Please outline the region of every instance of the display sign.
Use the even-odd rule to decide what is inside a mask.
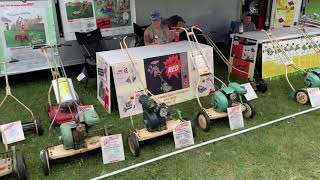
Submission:
[[[244,95],[247,101],[250,101],[254,99],[257,99],[258,97],[256,93],[253,88],[252,89],[251,83],[247,83],[240,85],[245,88],[247,91],[248,92]]]
[[[258,48],[258,44],[256,40],[246,38],[237,36],[234,36],[232,43],[231,50],[230,58],[231,63],[234,68],[232,69],[232,73],[240,77],[245,78],[253,77],[255,66],[255,62],[257,54]]]
[[[173,133],[175,145],[176,150],[177,149],[187,147],[193,145],[194,145],[194,141],[193,134],[192,130],[191,121],[184,121],[177,125],[173,128]]]
[[[60,102],[64,103],[63,102],[73,101],[77,100],[76,92],[75,92],[73,84],[71,79],[69,78],[59,78],[55,80],[52,80],[52,84],[56,100],[59,105]]]
[[[308,88],[307,90],[309,97],[312,107],[316,107],[320,106],[320,92],[319,88]]]
[[[25,140],[25,138],[21,121],[15,121],[17,122],[13,122],[6,124],[0,126],[1,130],[2,140],[5,144],[10,144],[15,143],[20,141]]]
[[[51,1],[27,1],[25,4],[21,1],[1,1],[0,6],[0,61],[9,61],[13,62],[8,67],[8,73],[19,73],[42,69],[46,69],[48,66],[44,54],[39,51],[32,49],[32,45],[36,45],[45,44],[52,45],[56,44],[56,34]]]
[[[320,54],[316,52],[316,50],[312,44],[308,40],[304,38],[294,38],[296,39],[291,39],[279,41],[280,45],[286,53],[293,61],[296,64],[300,67],[304,69],[308,69],[318,67],[320,63]],[[284,56],[280,54],[276,54],[274,47],[271,43],[262,43],[262,77],[265,78],[275,77],[286,74],[285,69],[281,58],[285,60]],[[315,46],[320,43],[320,36],[311,36],[311,41],[316,43]],[[288,68],[288,73],[292,73],[298,71],[294,68]]]
[[[63,28],[64,33],[64,37],[66,41],[76,40],[75,32],[87,32],[99,28],[103,36],[111,36],[116,35],[133,33],[133,27],[132,25],[136,18],[135,11],[135,0],[60,0],[60,9]]]
[[[117,135],[113,135],[102,137],[100,139],[101,147],[102,151],[103,161],[104,164],[108,164],[110,163],[117,162],[125,160],[124,150],[123,146],[122,135],[120,134],[115,134]]]
[[[111,102],[110,83],[110,66],[106,63],[98,56],[97,57],[97,98],[99,101],[104,107],[106,112],[111,112]]]
[[[233,107],[229,107],[227,110],[229,122],[230,129],[233,130],[244,128],[244,124],[242,111],[241,110],[241,106],[235,106]]]
[[[276,3],[275,13],[274,22],[274,27],[277,27],[290,26],[294,25],[295,19],[295,17],[297,9],[300,9],[300,7],[297,7],[297,0],[277,0]]]

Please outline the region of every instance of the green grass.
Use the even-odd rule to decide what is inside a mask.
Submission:
[[[320,1],[318,0],[309,0],[309,1],[306,8],[306,13],[307,15],[311,15],[315,13],[320,14]],[[320,17],[317,18],[320,20]]]
[[[81,8],[82,2],[81,5],[77,6],[68,6],[66,7],[67,15],[68,20],[78,19],[85,18],[92,18],[93,16],[93,11],[92,4],[91,2],[87,9],[87,10],[82,13],[81,13],[78,15],[74,15],[73,12],[78,11],[80,11]]]
[[[12,30],[8,31],[4,31],[5,39],[8,48],[9,47],[13,47],[26,46],[30,46],[31,41],[32,42],[36,42],[39,44],[46,42],[46,40],[45,31],[33,30],[27,30],[24,32],[20,32],[16,30]],[[15,35],[17,34],[27,34],[28,38],[28,40],[24,40],[22,41],[18,39],[19,40],[15,40]]]
[[[283,122],[203,147],[138,168],[113,177],[111,179],[213,179],[320,179],[319,153],[320,137],[319,132],[320,124],[319,117],[320,113],[318,111],[287,121]],[[112,124],[111,133],[123,133],[126,160],[118,163],[103,165],[100,151],[96,153],[82,155],[51,165],[51,173],[48,179],[87,179],[120,169],[170,152],[175,151],[173,137],[165,137],[151,142],[142,146],[140,158],[132,157],[128,149],[126,139],[128,131],[131,127],[129,119],[120,119],[115,111],[110,115],[104,112],[103,108],[96,99],[96,84],[93,80],[86,89],[74,79],[80,69],[74,68],[66,70],[73,73],[74,82],[77,91],[87,104],[93,104],[103,120],[103,124]],[[33,134],[28,135],[26,140],[17,144],[18,149],[24,153],[31,179],[44,179],[39,157],[39,151],[44,148],[58,143],[59,130],[55,129],[52,135],[48,136],[49,121],[43,107],[47,102],[47,91],[50,84],[51,75],[47,72],[33,73],[26,75],[15,76],[11,78],[11,85],[14,95],[24,102],[40,117],[46,132],[41,138]],[[288,97],[289,87],[284,79],[269,81],[269,90],[264,94],[258,93],[259,99],[253,101],[257,108],[257,113],[254,119],[245,120],[245,128],[250,127],[297,112],[310,108],[310,106],[299,105]],[[16,120],[27,122],[30,117],[19,105],[10,100],[0,111],[0,124]],[[197,129],[194,143],[199,143],[230,133],[227,120],[218,120],[213,122],[209,133],[205,133]],[[199,110],[196,101],[192,100],[175,106],[182,110],[188,116]],[[293,84],[302,88],[302,78],[298,76],[292,76]],[[216,71],[219,77],[225,77],[224,68],[220,65],[216,65]],[[135,127],[143,127],[141,116],[135,116]],[[3,98],[5,91],[1,81],[0,98]],[[205,106],[209,106],[210,98],[203,98]],[[11,175],[9,179],[13,179],[16,177]]]

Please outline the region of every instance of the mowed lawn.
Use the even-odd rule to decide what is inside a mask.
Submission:
[[[320,112],[316,111],[299,117],[270,126],[212,144],[132,170],[113,177],[110,179],[320,179],[320,158],[319,154],[320,146],[320,137],[319,133],[320,123]],[[144,161],[167,153],[175,151],[173,138],[170,136],[151,141],[141,147],[141,155],[137,158],[132,157],[127,145],[126,137],[131,126],[129,119],[120,119],[116,111],[110,115],[104,112],[103,108],[96,99],[96,83],[93,79],[85,89],[83,84],[78,84],[75,78],[81,67],[66,68],[73,80],[76,89],[87,104],[93,104],[103,121],[100,127],[104,124],[112,124],[111,133],[122,133],[124,144],[126,160],[118,163],[103,165],[100,151],[94,153],[77,156],[51,164],[51,174],[46,179],[88,179]],[[26,140],[17,144],[18,149],[25,154],[30,179],[45,179],[42,170],[39,157],[40,150],[46,147],[58,144],[59,129],[55,129],[49,137],[48,132],[49,122],[43,107],[47,104],[47,93],[51,79],[50,71],[43,71],[10,77],[13,94],[28,105],[41,120],[46,131],[42,137],[31,134],[26,135]],[[245,128],[254,126],[275,119],[310,108],[308,105],[304,106],[298,104],[287,96],[289,87],[284,79],[269,81],[269,90],[264,94],[258,93],[259,99],[253,101],[257,109],[256,117],[245,121]],[[0,120],[1,124],[12,121],[21,120],[26,123],[31,116],[10,99],[0,110]],[[200,143],[230,133],[227,119],[213,121],[211,132],[205,133],[198,129],[196,131],[195,143]],[[192,100],[176,106],[188,116],[192,116],[196,112],[200,110],[196,101]],[[290,78],[292,79],[297,88],[303,86],[303,75],[295,75]],[[216,62],[216,72],[219,77],[226,77],[224,66]],[[134,117],[136,127],[143,128],[141,115]],[[5,91],[3,77],[1,83],[0,98],[4,97]],[[203,99],[205,107],[210,107],[210,96]],[[15,179],[14,175],[5,179]]]
[[[320,16],[320,1],[318,0],[309,0],[309,1],[306,8],[306,13],[307,15],[311,15],[315,13],[319,14]],[[320,20],[320,17],[318,17],[318,20]]]

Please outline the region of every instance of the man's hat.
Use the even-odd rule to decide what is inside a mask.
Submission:
[[[161,15],[159,11],[153,11],[150,15],[151,22],[152,21],[160,21],[162,19]]]

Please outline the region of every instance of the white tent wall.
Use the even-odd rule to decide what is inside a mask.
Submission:
[[[196,23],[200,23],[203,29],[207,31],[213,31],[218,32],[214,35],[215,41],[221,41],[228,31],[232,20],[239,20],[239,16],[241,7],[240,4],[241,0],[197,0],[199,1],[191,0],[157,0],[159,1],[151,0],[136,0],[136,11],[137,23],[143,25],[150,23],[149,16],[150,12],[154,10],[159,10],[164,18],[169,17],[176,14],[183,17],[188,24],[192,25]],[[60,55],[65,65],[77,64],[83,62],[83,58],[81,50],[76,41],[66,42],[73,45],[72,47],[64,47],[60,49]],[[106,41],[106,44],[109,49],[114,49],[119,48],[118,41]],[[63,38],[58,41],[63,43]]]

